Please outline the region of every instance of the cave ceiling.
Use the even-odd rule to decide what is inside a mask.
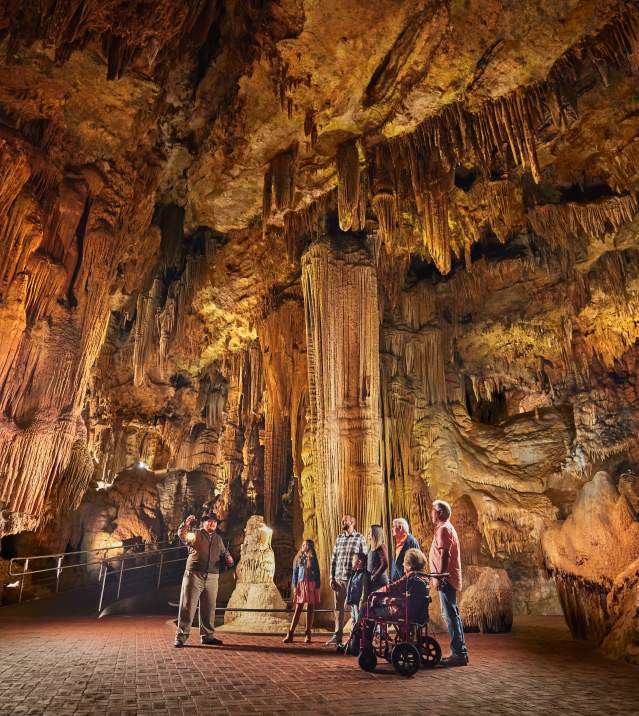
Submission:
[[[210,486],[215,510],[244,519],[260,509],[271,523],[291,509],[294,533],[315,535],[324,557],[334,535],[327,525],[346,507],[369,523],[388,510],[407,515],[422,538],[427,535],[429,489],[457,505],[468,545],[480,544],[487,564],[510,560],[521,570],[541,568],[540,535],[549,524],[568,515],[594,470],[631,474],[636,465],[639,257],[637,188],[639,180],[639,5],[619,0],[322,0],[137,0],[0,0],[0,526],[7,534],[44,528],[80,506],[89,485],[108,485],[124,474],[119,496],[82,509],[115,511],[142,482],[136,464],[167,477],[158,490],[166,524],[171,490],[202,500]],[[601,477],[598,484],[613,504],[618,488]],[[583,517],[579,512],[564,532],[554,528],[559,543]],[[162,522],[134,518],[150,534]],[[554,566],[564,563],[550,546]]]

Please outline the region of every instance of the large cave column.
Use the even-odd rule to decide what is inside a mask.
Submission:
[[[302,439],[307,376],[304,313],[300,290],[296,290],[281,296],[277,305],[258,324],[257,329],[263,356],[264,379],[268,400],[265,416],[264,455],[264,515],[268,525],[274,524],[280,513],[282,495],[287,488],[292,468],[296,481],[296,489],[299,489],[302,469]]]
[[[343,512],[356,516],[358,529],[364,532],[371,523],[381,523],[384,512],[384,492],[380,453],[379,321],[376,271],[373,261],[361,243],[347,238],[337,238],[313,243],[302,258],[302,279],[306,321],[310,423],[314,428],[312,437],[314,449],[313,481],[319,548],[324,574],[328,575],[329,558]]]

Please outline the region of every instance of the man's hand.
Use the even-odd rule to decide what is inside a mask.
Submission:
[[[185,521],[186,526],[189,526],[195,522],[196,520],[197,519],[195,515],[191,515],[187,517]]]
[[[333,591],[337,591],[338,586],[336,581],[334,577],[331,577],[330,580],[330,587]]]

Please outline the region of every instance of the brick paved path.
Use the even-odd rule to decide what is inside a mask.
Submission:
[[[190,646],[181,650],[172,648],[172,632],[166,624],[166,616],[116,617],[96,621],[87,618],[23,619],[20,626],[0,617],[0,714],[8,714],[308,714],[545,714],[637,714],[639,701],[639,667],[609,662],[598,656],[590,646],[573,642],[558,618],[520,620],[510,635],[468,635],[471,660],[469,667],[421,671],[411,680],[398,677],[387,664],[371,675],[359,670],[354,658],[343,657],[317,645],[281,645],[279,638],[226,635],[224,647],[201,647],[192,636]]]

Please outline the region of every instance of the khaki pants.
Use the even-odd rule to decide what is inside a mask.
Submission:
[[[334,592],[334,602],[335,614],[334,612],[335,627],[334,636],[341,640],[343,634],[343,630],[345,618],[345,607],[346,593],[348,581],[339,580],[335,580],[337,588]]]
[[[219,575],[210,573],[206,575],[196,572],[189,571],[184,574],[181,590],[176,639],[184,643],[188,638],[196,609],[199,605],[199,628],[201,637],[213,637]]]

